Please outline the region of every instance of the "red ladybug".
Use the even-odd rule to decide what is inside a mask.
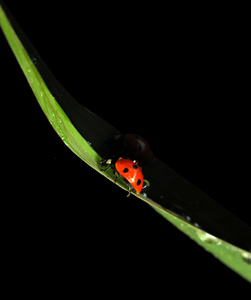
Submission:
[[[146,190],[150,186],[148,181],[144,179],[141,166],[142,167],[149,163],[153,158],[153,154],[151,150],[149,145],[146,140],[139,136],[134,134],[120,134],[111,139],[107,141],[107,145],[110,149],[111,154],[109,159],[104,159],[100,161],[100,164],[103,168],[106,164],[107,168],[101,171],[105,171],[112,167],[116,176],[115,177],[115,183],[118,175],[120,175],[125,181],[129,186],[129,192],[128,197],[133,189],[139,194],[142,190]]]
[[[115,164],[115,167],[118,173],[128,181],[138,194],[139,193],[140,193],[142,189],[144,180],[142,171],[136,162],[137,161],[132,161],[129,159],[125,159],[121,158],[117,160]]]
[[[119,158],[119,159],[115,161],[114,159],[105,159],[100,162],[101,166],[106,165],[104,164],[108,165],[108,167],[101,171],[105,171],[112,167],[114,168],[116,176],[115,179],[115,183],[117,178],[118,174],[129,184],[129,192],[128,197],[130,194],[133,187],[138,194],[142,191],[144,180],[142,171],[136,161],[133,161],[129,159]]]

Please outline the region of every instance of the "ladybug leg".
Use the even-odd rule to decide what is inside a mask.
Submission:
[[[142,186],[142,191],[146,191],[150,188],[150,184],[148,180],[144,179],[143,188]]]
[[[111,165],[107,166],[105,169],[101,169],[102,173],[103,172],[107,171],[110,167],[111,169]]]
[[[101,168],[105,166],[104,165],[108,164],[107,163],[107,159],[104,159],[99,162],[99,163],[101,167]],[[108,169],[101,169],[101,171],[105,171]]]
[[[118,173],[115,169],[114,172],[115,176],[114,183],[116,183],[118,175]]]
[[[129,197],[133,188],[131,187],[133,186],[129,185],[128,193],[127,197]]]

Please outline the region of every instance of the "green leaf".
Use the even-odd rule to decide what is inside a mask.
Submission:
[[[181,177],[156,158],[145,170],[146,178],[151,182],[151,187],[147,195],[134,195],[144,201],[175,226],[233,270],[251,283],[251,232],[249,227]],[[0,5],[0,25],[13,52],[38,102],[51,124],[65,144],[78,156],[90,166],[109,180],[114,181],[113,171],[100,172],[99,162],[108,150],[106,143],[109,138],[120,132],[76,102],[64,89],[53,76],[48,69],[15,21],[9,22],[10,14],[7,9]],[[122,189],[128,189],[120,179],[117,183]]]

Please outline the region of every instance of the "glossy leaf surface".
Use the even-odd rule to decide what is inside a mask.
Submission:
[[[144,170],[145,177],[150,181],[151,187],[146,195],[139,194],[138,197],[150,205],[168,220],[230,267],[247,279],[251,281],[250,268],[251,231],[248,226],[180,176],[159,160],[155,158]],[[10,45],[40,105],[49,121],[63,141],[72,151],[93,168],[109,179],[113,181],[114,177],[112,171],[104,173],[100,172],[99,162],[101,158],[106,157],[110,152],[107,141],[112,138],[120,132],[81,105],[69,95],[51,73],[34,48],[10,15],[12,27],[2,8],[0,14],[1,26]],[[122,180],[117,183],[123,188],[127,189]]]

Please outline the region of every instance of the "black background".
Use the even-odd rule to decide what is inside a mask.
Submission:
[[[162,8],[153,10],[149,7],[109,7],[103,4],[81,5],[75,1],[54,6],[45,0],[42,5],[26,2],[7,1],[8,7],[46,63],[65,88],[81,103],[122,132],[139,134],[148,140],[155,155],[175,170],[237,215],[250,224],[249,211],[250,204],[249,185],[249,123],[246,68],[246,42],[236,27],[234,20],[221,21],[220,15],[208,16],[203,13],[197,19],[186,14],[186,9],[166,8],[166,14],[161,14]],[[45,268],[49,273],[62,274],[68,279],[70,272],[82,282],[85,274],[99,285],[108,277],[110,284],[129,289],[137,286],[139,291],[150,291],[156,285],[167,288],[178,282],[187,286],[194,284],[199,286],[209,282],[212,287],[230,288],[229,283],[247,286],[246,282],[207,253],[137,198],[126,198],[126,193],[115,186],[86,165],[65,146],[50,125],[36,101],[14,57],[1,33],[0,37],[1,57],[2,146],[6,152],[2,160],[9,160],[5,176],[8,183],[8,202],[6,229],[10,229],[10,235],[18,254],[23,249],[34,261],[34,269]]]

